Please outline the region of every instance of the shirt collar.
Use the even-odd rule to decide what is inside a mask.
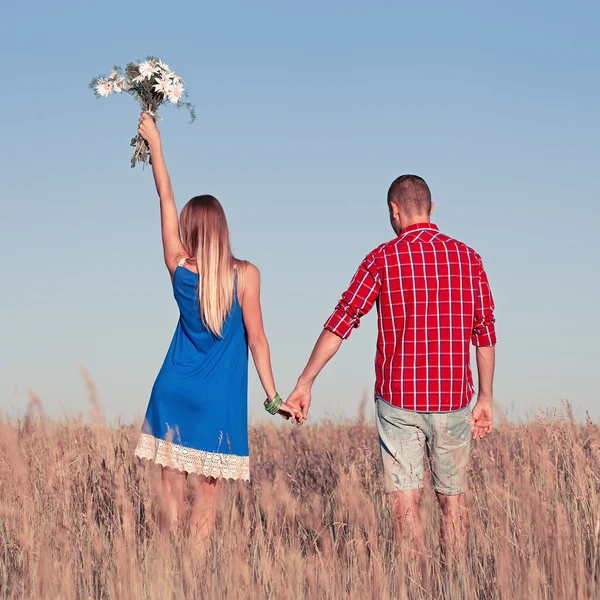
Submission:
[[[401,232],[398,237],[403,237],[405,234],[421,230],[431,230],[439,232],[439,229],[436,224],[424,222],[422,223],[415,223],[404,228]]]

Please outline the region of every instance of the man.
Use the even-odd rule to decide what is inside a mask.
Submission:
[[[302,412],[302,420],[307,418],[311,400],[311,388],[318,374],[365,315],[377,302],[379,330],[376,353],[376,419],[385,474],[385,491],[391,494],[398,531],[412,533],[418,549],[423,550],[423,531],[419,511],[423,482],[425,452],[429,458],[433,482],[442,511],[442,544],[466,547],[468,524],[464,498],[471,437],[479,440],[492,431],[492,386],[495,357],[494,303],[480,256],[466,245],[443,234],[430,221],[433,205],[429,188],[421,177],[405,174],[393,182],[388,193],[388,205],[391,224],[397,237],[374,250],[363,261],[331,317],[327,320],[306,367],[288,401]],[[469,406],[474,393],[470,362],[470,341],[476,346],[479,389],[477,401],[471,413]]]

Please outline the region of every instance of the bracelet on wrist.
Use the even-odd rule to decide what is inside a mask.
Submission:
[[[265,409],[269,414],[274,415],[278,413],[283,403],[283,401],[277,392],[275,396],[271,401],[268,397],[264,403]]]

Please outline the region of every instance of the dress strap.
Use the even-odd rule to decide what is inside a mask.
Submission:
[[[183,267],[187,259],[188,258],[184,257],[179,261],[178,265],[179,267]]]

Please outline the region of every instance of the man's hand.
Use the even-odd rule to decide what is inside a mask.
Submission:
[[[301,419],[302,414],[301,410],[298,406],[294,405],[284,402],[281,406],[278,412],[279,415],[286,420],[292,419],[292,423],[293,423]]]
[[[296,421],[299,426],[308,418],[308,413],[311,402],[311,387],[298,383],[296,387],[285,403],[296,413]]]
[[[493,400],[491,396],[484,396],[480,394],[476,404],[472,412],[472,438],[475,440],[482,439],[492,431],[493,427]]]

